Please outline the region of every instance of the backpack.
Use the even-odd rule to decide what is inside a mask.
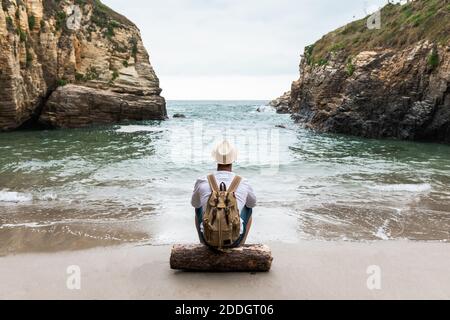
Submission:
[[[222,183],[219,188],[216,179],[214,175],[208,175],[208,181],[212,191],[207,204],[206,211],[203,217],[204,235],[204,239],[207,245],[211,247],[220,249],[230,247],[240,238],[240,229],[241,225],[240,214],[235,195],[235,192],[241,182],[242,178],[238,176],[235,177],[227,190],[225,183]]]

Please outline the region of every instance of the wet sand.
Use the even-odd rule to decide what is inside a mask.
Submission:
[[[400,241],[360,243],[342,242],[315,242],[306,241],[295,244],[271,243],[275,261],[271,272],[263,274],[213,274],[177,272],[169,269],[170,246],[126,246],[111,248],[100,248],[82,251],[20,255],[0,258],[0,299],[235,299],[450,299],[450,244]],[[81,290],[67,290],[67,266],[78,265],[81,269]],[[381,290],[369,290],[367,286],[367,268],[373,265],[379,266],[381,271]]]

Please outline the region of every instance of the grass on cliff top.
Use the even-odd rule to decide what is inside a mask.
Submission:
[[[134,26],[134,23],[132,22],[124,16],[116,12],[104,4],[99,0],[92,0],[93,5],[94,9],[94,15],[101,18],[99,19],[102,20],[111,20],[119,22],[121,24],[126,25],[130,25]],[[86,0],[78,0],[76,1],[81,1],[86,2]]]
[[[367,18],[355,21],[328,34],[314,44],[305,48],[305,57],[309,64],[322,65],[326,63],[330,53],[339,51],[344,53],[343,57],[350,57],[363,51],[381,48],[402,48],[415,43],[421,40],[428,40],[440,44],[449,44],[450,38],[450,4],[443,0],[417,0],[404,5],[396,4],[387,4],[381,11],[381,29],[367,29]]]
[[[92,22],[101,29],[103,30],[103,35],[109,39],[112,39],[115,35],[115,29],[119,27],[124,25],[128,25],[135,26],[132,22],[125,17],[116,12],[98,0],[91,0],[93,7],[93,13],[91,19]],[[84,2],[88,0],[76,0],[76,2]]]
[[[94,19],[97,18],[97,20],[105,23],[105,28],[107,22],[111,20],[117,21],[121,24],[134,26],[136,25],[124,16],[116,12],[104,4],[99,0],[74,0],[73,3],[82,7],[87,4],[93,5],[94,13]],[[46,16],[53,16],[62,10],[61,5],[68,2],[64,0],[43,0],[44,12]],[[1,0],[4,1],[10,1],[8,0]]]

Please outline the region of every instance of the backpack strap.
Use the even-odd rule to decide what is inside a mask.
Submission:
[[[230,185],[228,189],[228,193],[234,193],[236,191],[242,180],[243,179],[239,176],[235,176],[235,177]]]
[[[217,183],[217,181],[214,175],[212,173],[210,176],[209,174],[207,178],[212,191],[215,192],[219,192],[219,187]]]

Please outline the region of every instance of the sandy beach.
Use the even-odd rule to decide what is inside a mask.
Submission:
[[[295,244],[271,243],[274,259],[272,271],[264,274],[211,274],[178,272],[169,269],[170,246],[126,246],[111,248],[100,248],[83,251],[19,255],[0,258],[0,299],[439,299],[450,299],[450,245],[445,243],[435,243],[395,241],[360,243],[348,242],[315,242],[305,241]],[[81,290],[67,290],[67,266],[78,265],[81,271]],[[381,290],[369,290],[367,286],[369,266],[379,266],[381,273]]]

